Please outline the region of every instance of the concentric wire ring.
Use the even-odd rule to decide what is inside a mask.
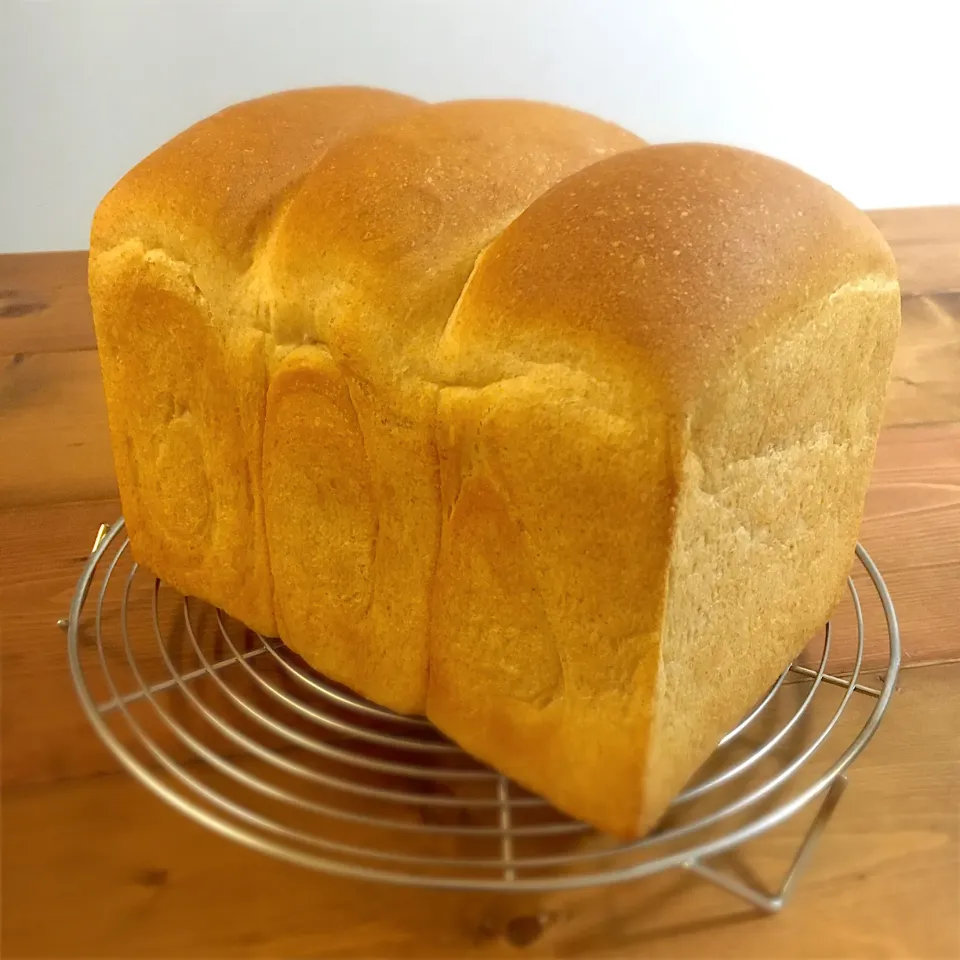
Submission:
[[[856,553],[880,599],[889,643],[889,664],[879,690],[861,683],[865,629],[863,605],[852,577],[847,583],[856,620],[857,654],[849,680],[829,673],[833,627],[826,625],[818,667],[791,666],[748,716],[720,742],[714,761],[677,798],[659,828],[639,841],[622,844],[599,836],[469,758],[421,718],[398,717],[323,680],[277,642],[250,633],[240,639],[225,616],[192,599],[178,598],[131,561],[121,519],[100,539],[78,582],[68,621],[68,654],[80,701],[98,734],[127,770],[178,810],[228,838],[295,863],[340,875],[419,886],[466,889],[556,890],[620,882],[681,866],[697,865],[782,823],[830,788],[869,741],[892,696],[900,659],[899,633],[893,606],[877,567],[860,545]],[[857,691],[874,699],[862,720],[852,721],[847,709]],[[827,697],[830,685],[844,688],[833,710],[810,708]],[[846,715],[845,734],[837,746],[837,726]],[[205,633],[200,626],[205,614],[216,626]],[[162,605],[177,616],[165,623]]]

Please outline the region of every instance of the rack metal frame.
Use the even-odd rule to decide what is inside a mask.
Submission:
[[[598,837],[585,825],[561,816],[502,776],[470,759],[422,718],[399,717],[327,682],[278,642],[253,633],[253,649],[241,649],[220,610],[213,613],[225,656],[215,660],[198,637],[195,622],[200,602],[182,597],[183,629],[198,667],[183,672],[170,649],[158,614],[162,584],[130,561],[123,520],[100,528],[64,621],[70,666],[80,701],[97,734],[131,775],[185,815],[233,841],[305,867],[368,880],[437,888],[542,892],[621,883],[673,869],[686,869],[768,913],[782,909],[847,785],[846,771],[874,734],[894,691],[902,653],[894,606],[877,567],[860,544],[855,553],[880,598],[889,644],[889,660],[878,687],[862,681],[865,629],[863,608],[853,578],[847,580],[857,624],[857,657],[849,678],[829,672],[832,626],[827,623],[818,667],[791,664],[764,698],[718,745],[718,761],[680,793],[660,827],[640,840],[626,843]],[[762,835],[815,803],[820,804],[778,888],[772,892],[723,870],[716,858]],[[148,683],[130,639],[131,591],[138,576],[152,579],[152,632],[168,676]],[[805,783],[799,776],[827,743],[856,694],[873,700],[872,709],[834,760]],[[176,716],[164,698],[176,697],[231,750],[216,749]],[[807,685],[797,701],[756,744],[744,744],[772,715],[797,677]],[[180,747],[202,764],[179,761],[150,731],[137,711],[150,710]],[[122,590],[118,631],[105,637],[104,599],[110,587]],[[834,711],[819,710],[815,728],[810,730],[815,704],[831,684],[844,690]],[[110,668],[119,658],[135,682],[133,691],[122,691]],[[90,689],[94,670],[110,694],[99,700]],[[217,703],[208,702],[195,681],[209,677]],[[342,830],[360,832],[360,841],[343,840]],[[90,594],[98,571],[104,576],[92,600]],[[202,768],[216,775],[216,786],[198,771]]]

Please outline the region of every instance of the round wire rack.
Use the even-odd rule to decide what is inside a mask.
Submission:
[[[617,883],[683,867],[770,912],[780,909],[846,784],[845,771],[869,741],[891,699],[901,657],[895,611],[879,571],[861,545],[855,554],[867,577],[850,577],[845,619],[856,638],[855,663],[845,678],[830,671],[836,626],[827,625],[821,640],[786,670],[758,705],[722,739],[712,759],[680,794],[654,832],[635,842],[615,841],[555,811],[547,803],[465,755],[424,719],[396,716],[325,680],[277,641],[260,636],[199,601],[177,595],[131,560],[122,520],[100,529],[65,620],[71,669],[82,705],[99,736],[128,771],[176,809],[232,840],[306,867],[357,878],[439,888],[547,891]],[[719,868],[715,858],[778,826],[809,806],[816,811],[781,881],[773,893]],[[890,660],[874,686],[862,674],[866,624],[857,578],[875,590],[884,621]]]

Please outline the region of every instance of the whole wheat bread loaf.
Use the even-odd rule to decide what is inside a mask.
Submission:
[[[650,146],[617,126],[565,108],[521,101],[423,102],[361,87],[286,92],[234,106],[196,125],[156,151],[122,179],[98,208],[91,237],[90,286],[123,508],[135,557],[179,590],[212,602],[263,634],[277,635],[318,670],[390,709],[424,714],[463,747],[575,815],[625,837],[646,831],[713,748],[830,616],[852,559],[899,321],[899,296],[893,256],[868,218],[825,185],[782,163],[741,149],[699,144]]]

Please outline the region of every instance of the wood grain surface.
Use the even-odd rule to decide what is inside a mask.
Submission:
[[[904,322],[860,538],[886,577],[900,617],[904,648],[903,698],[875,744],[854,769],[856,788],[843,800],[825,852],[792,907],[774,920],[731,918],[723,895],[683,880],[680,896],[665,896],[677,877],[612,893],[588,894],[526,906],[510,900],[431,896],[328,880],[283,867],[201,832],[130,781],[91,731],[73,693],[58,618],[64,616],[97,527],[120,515],[85,284],[85,253],[0,256],[0,742],[3,792],[2,847],[2,956],[118,956],[497,955],[528,936],[535,915],[550,920],[529,951],[560,956],[628,952],[651,956],[899,956],[941,958],[960,956],[957,847],[958,701],[960,637],[960,207],[875,213],[901,264]],[[838,614],[839,671],[852,662],[850,610]],[[883,663],[882,633],[868,633],[867,668]],[[832,931],[828,946],[817,948],[813,935],[822,928]],[[759,855],[776,860],[785,847],[774,842]],[[868,601],[868,622],[880,612]]]
[[[850,782],[792,900],[779,915],[763,919],[728,894],[680,871],[612,889],[545,896],[432,893],[327,877],[269,859],[223,839],[186,819],[121,774],[7,791],[4,804],[2,880],[4,892],[3,957],[177,957],[601,957],[787,960],[795,958],[908,958],[912,960],[950,960],[960,955],[959,739],[930,732],[958,730],[960,664],[931,669],[907,671],[886,722],[851,772]],[[775,886],[810,819],[803,814],[748,846],[737,863]]]

